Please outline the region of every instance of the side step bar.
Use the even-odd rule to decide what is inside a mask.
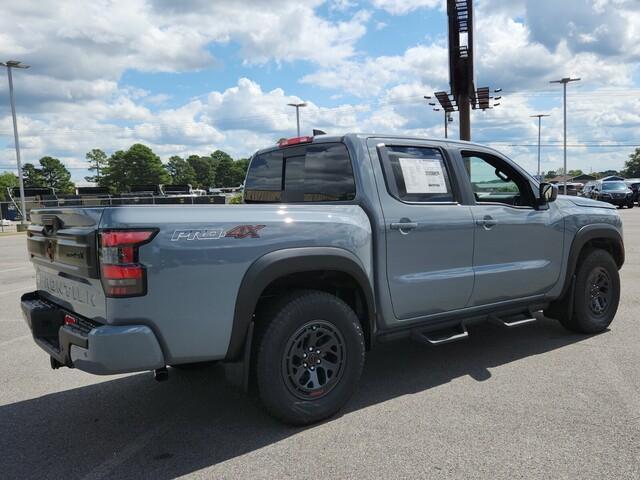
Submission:
[[[511,328],[520,326],[535,322],[538,320],[531,314],[529,315],[521,314],[503,318],[495,316],[492,316],[492,319],[497,323],[508,328]]]
[[[414,330],[412,333],[411,338],[422,343],[435,346],[453,342],[467,338],[469,335],[464,325],[460,324],[460,325],[450,328],[442,330],[430,331],[426,331]]]
[[[422,330],[418,329],[412,330],[411,335],[412,339],[421,343],[434,346],[440,345],[466,339],[469,335],[465,326],[463,323],[450,327],[437,330]],[[529,324],[538,320],[531,310],[530,312],[502,317],[495,315],[491,315],[489,319],[498,324],[508,328],[512,328]]]

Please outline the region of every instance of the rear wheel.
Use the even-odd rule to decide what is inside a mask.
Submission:
[[[607,329],[616,314],[619,302],[620,292],[620,284],[618,268],[612,256],[605,250],[597,249],[590,252],[582,258],[576,272],[576,276],[573,312],[570,318],[566,315],[559,319],[563,326],[569,330],[581,333],[598,333]]]
[[[268,412],[280,420],[295,425],[304,425],[319,421],[335,414],[348,400],[355,390],[363,368],[365,355],[364,339],[358,318],[353,311],[344,301],[326,292],[307,290],[294,293],[276,302],[265,317],[259,319],[255,369],[259,395]]]

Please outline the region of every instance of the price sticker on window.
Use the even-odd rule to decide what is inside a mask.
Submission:
[[[439,194],[448,193],[444,174],[441,161],[438,159],[414,158],[398,158],[403,175],[407,194],[419,194],[430,193]]]

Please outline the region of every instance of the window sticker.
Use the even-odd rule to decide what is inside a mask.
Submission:
[[[442,165],[439,159],[413,158],[399,158],[400,165],[403,175],[407,194],[442,193],[448,193],[443,170]]]

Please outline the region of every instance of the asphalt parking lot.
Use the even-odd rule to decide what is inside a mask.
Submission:
[[[47,356],[34,344],[20,315],[18,301],[21,293],[33,289],[35,278],[27,261],[23,235],[0,236],[0,478],[8,478],[240,478],[472,478],[505,479],[523,478],[568,479],[640,478],[640,332],[638,314],[640,292],[640,208],[619,211],[624,220],[627,260],[622,272],[622,301],[611,330],[595,337],[567,333],[556,322],[546,319],[512,330],[490,325],[473,328],[467,341],[433,348],[405,341],[384,345],[369,355],[360,388],[341,416],[305,429],[286,427],[266,416],[258,402],[226,385],[220,366],[189,372],[170,371],[170,381],[157,384],[150,373],[101,378],[70,369],[50,370]]]

